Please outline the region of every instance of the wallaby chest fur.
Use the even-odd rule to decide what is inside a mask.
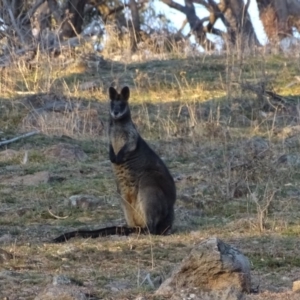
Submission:
[[[121,164],[117,164],[113,163],[112,165],[116,180],[119,193],[120,192],[123,209],[128,226],[133,227],[135,226],[144,227],[146,226],[146,219],[142,208],[138,205],[137,201],[138,189],[138,183],[139,177],[137,173],[139,171],[133,162],[127,159],[128,160]],[[135,149],[137,144],[138,135],[133,123],[129,123],[124,126],[117,124],[111,124],[110,131],[110,140],[114,153],[119,153],[119,152],[126,143],[131,151]]]
[[[131,147],[133,151],[137,144],[138,135],[137,131],[133,122],[128,122],[124,124],[111,122],[109,129],[109,134],[110,142],[112,145],[113,149],[115,153],[119,153],[119,152],[126,143],[128,146],[130,150]]]
[[[176,197],[176,191],[174,181],[165,164],[143,139],[139,134],[134,124],[131,119],[129,107],[127,102],[129,97],[129,89],[125,87],[119,95],[112,87],[110,91],[111,105],[111,114],[109,128],[110,152],[110,157],[116,179],[118,190],[121,196],[122,205],[128,227],[138,227],[147,228],[151,233],[158,234],[162,234],[172,227],[174,216],[174,205]],[[124,111],[118,108],[122,103]],[[128,89],[128,97],[126,98],[127,89]]]

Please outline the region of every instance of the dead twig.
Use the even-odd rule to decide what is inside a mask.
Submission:
[[[20,139],[29,137],[35,135],[39,133],[39,131],[32,131],[34,132],[30,132],[14,138],[0,142],[0,147],[4,145],[6,145],[14,142],[20,140]]]
[[[53,217],[57,219],[63,220],[68,218],[69,216],[62,217],[58,216],[51,212],[50,208],[48,208],[48,213]]]

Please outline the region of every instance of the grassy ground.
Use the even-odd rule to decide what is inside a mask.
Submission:
[[[166,278],[176,263],[180,262],[195,244],[211,236],[216,236],[237,247],[249,257],[252,263],[253,287],[259,286],[261,291],[281,292],[291,289],[292,282],[300,277],[299,243],[300,223],[299,201],[300,187],[299,182],[300,148],[299,107],[300,84],[294,82],[300,68],[299,60],[291,56],[250,56],[238,61],[234,55],[222,56],[207,56],[129,63],[109,61],[97,68],[88,66],[83,59],[71,59],[67,65],[43,60],[33,67],[19,65],[1,71],[0,138],[10,138],[35,128],[32,124],[24,121],[31,109],[26,104],[40,101],[45,105],[49,96],[72,103],[79,103],[88,110],[95,110],[105,127],[97,133],[77,127],[76,113],[62,114],[62,123],[38,123],[39,134],[2,147],[17,151],[9,158],[0,156],[0,247],[13,254],[13,259],[4,261],[0,266],[0,295],[15,299],[31,299],[49,283],[54,275],[62,274],[74,279],[83,285],[82,289],[102,299],[133,299],[139,295],[151,299],[154,290],[145,278],[148,274],[154,283]],[[108,157],[106,128],[108,116],[107,89],[112,84],[121,87],[128,84],[132,90],[131,103],[133,118],[141,134],[166,162],[176,180],[177,190],[175,233],[168,237],[141,236],[100,238],[93,240],[74,239],[60,245],[50,243],[51,238],[75,228],[97,228],[110,224],[123,223],[123,217]],[[78,146],[89,156],[85,161],[56,159],[46,154],[45,149],[63,142]],[[95,209],[69,208],[65,200],[75,194],[89,194],[101,198],[101,204]],[[10,184],[12,178],[34,174],[46,170],[54,179],[38,185]],[[283,95],[283,102],[264,93],[264,89]],[[81,83],[95,83],[97,89],[83,91]],[[49,214],[48,208],[58,216],[68,218],[58,219]]]

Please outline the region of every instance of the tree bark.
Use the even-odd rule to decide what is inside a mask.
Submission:
[[[206,1],[202,0],[185,0],[185,6],[179,4],[171,0],[160,0],[170,7],[175,9],[185,14],[190,25],[192,31],[195,35],[199,43],[203,46],[211,42],[206,38],[206,33],[211,33],[225,37],[227,34],[230,43],[236,45],[238,41],[242,41],[242,48],[245,45],[251,46],[255,44],[258,45],[259,43],[254,31],[248,12],[249,0],[245,5],[243,0],[221,0],[219,4],[211,0]],[[210,13],[208,18],[199,19],[195,11],[194,2],[203,5]],[[222,33],[214,27],[215,23],[220,17],[227,29],[227,33]],[[209,21],[207,25],[203,26],[205,21]]]
[[[251,1],[247,0],[246,5],[243,0],[221,0],[219,6],[220,10],[224,15],[227,22],[227,27],[229,38],[231,44],[235,45],[239,42],[243,50],[245,46],[251,47],[254,45],[259,45],[259,42],[257,38],[252,24],[249,16],[248,9],[250,2]]]
[[[61,37],[64,38],[70,38],[75,36],[81,33],[84,15],[84,7],[87,1],[85,0],[68,0],[65,7],[64,12],[64,18],[63,23],[61,27],[62,32],[61,33]]]
[[[300,27],[300,2],[296,0],[257,0],[260,17],[264,26],[264,28],[270,42],[274,42],[282,39],[286,37],[291,36],[293,31],[291,27],[296,27],[299,31]]]
[[[131,48],[133,51],[137,50],[137,45],[140,40],[140,21],[139,12],[137,4],[135,0],[129,0],[129,7],[131,12],[132,22],[130,28]]]

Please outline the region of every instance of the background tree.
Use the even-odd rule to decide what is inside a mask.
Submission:
[[[232,45],[236,45],[238,41],[238,37],[242,37],[242,41],[247,41],[248,46],[260,44],[257,39],[249,16],[248,9],[250,0],[245,4],[243,0],[221,0],[218,4],[212,0],[185,0],[185,5],[183,6],[172,0],[160,0],[169,6],[185,14],[191,29],[191,33],[195,34],[198,42],[205,48],[207,48],[206,44],[212,49],[212,44],[207,37],[207,33],[211,33],[222,37]],[[200,4],[209,11],[209,17],[201,19],[196,15],[194,3]],[[215,28],[215,24],[218,19],[222,20],[227,29],[227,33],[221,31]]]
[[[260,15],[264,28],[270,42],[278,41],[293,34],[293,27],[300,31],[300,2],[296,0],[257,0]]]
[[[30,51],[34,51],[38,48],[47,51],[51,51],[64,45],[75,46],[79,39],[85,36],[94,34],[92,29],[86,30],[85,28],[91,13],[106,26],[112,24],[122,40],[125,27],[130,39],[130,44],[133,51],[137,50],[140,41],[157,31],[151,24],[145,24],[145,13],[153,8],[148,0],[128,0],[124,3],[120,0],[25,0],[0,0],[0,15],[4,25],[0,29],[3,48],[4,55],[17,54],[23,54]],[[196,36],[196,41],[206,49],[214,49],[214,44],[208,39],[208,33],[215,34],[223,39],[225,47],[237,46],[241,49],[255,45],[259,45],[248,11],[250,0],[222,0],[218,1],[212,0],[185,0],[183,5],[171,0],[159,0],[170,7],[184,14],[191,30],[185,38],[187,39],[192,35]],[[260,16],[270,42],[292,35],[294,27],[299,30],[300,2],[296,0],[257,0]],[[200,5],[209,12],[208,16],[201,19],[196,15],[195,4]],[[217,20],[221,20],[226,27],[226,31],[222,31],[215,27]],[[97,34],[101,35],[104,31],[98,30]]]

